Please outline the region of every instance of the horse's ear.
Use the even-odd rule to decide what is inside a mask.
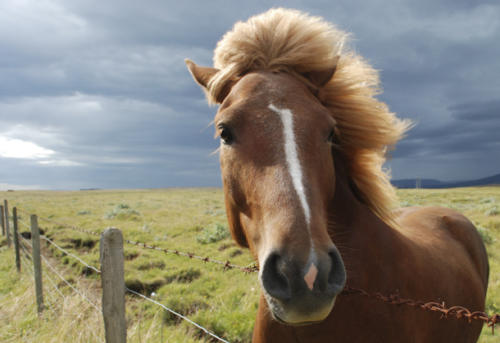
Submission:
[[[219,72],[219,69],[215,68],[207,67],[202,67],[197,65],[189,59],[185,59],[185,62],[193,78],[199,85],[203,87],[205,91],[208,91],[208,85],[210,81],[215,74]],[[215,100],[216,103],[222,103],[225,98],[229,93],[234,84],[237,82],[237,78],[233,78],[228,81],[218,93],[217,97]]]
[[[339,56],[336,56],[332,61],[330,66],[328,68],[319,70],[311,71],[304,74],[306,78],[308,78],[313,84],[319,88],[323,87],[325,85],[330,81],[334,74],[336,70],[339,58]]]
[[[220,69],[208,67],[202,67],[197,65],[192,61],[188,59],[185,59],[185,64],[186,62],[187,67],[193,78],[199,85],[206,89],[208,84],[210,80]]]

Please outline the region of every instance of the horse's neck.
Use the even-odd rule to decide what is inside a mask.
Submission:
[[[362,282],[358,276],[363,274],[361,271],[388,258],[385,255],[380,253],[382,247],[392,244],[397,237],[397,233],[374,214],[368,206],[362,202],[361,197],[357,196],[357,190],[352,183],[341,159],[336,159],[336,186],[334,200],[329,210],[330,224],[330,235],[334,243],[340,251],[348,270],[348,282],[350,282],[349,277],[354,275],[357,280]]]
[[[345,160],[341,157],[335,157],[335,169],[336,185],[334,199],[329,210],[329,212],[333,226],[340,229],[344,228],[352,231],[358,228],[364,222],[368,220],[373,225],[379,225],[383,223],[378,217],[374,215],[367,205],[364,204],[359,195],[359,191],[351,179],[345,166]]]

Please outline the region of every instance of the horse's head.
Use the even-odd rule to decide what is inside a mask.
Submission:
[[[328,216],[335,215],[336,230],[350,225],[344,212],[355,213],[347,197],[354,194],[359,201],[385,222],[393,223],[392,205],[397,197],[383,168],[387,148],[395,144],[410,126],[410,122],[398,120],[385,104],[375,99],[379,89],[378,73],[358,55],[342,48],[348,35],[321,19],[293,10],[276,8],[236,24],[218,43],[214,53],[214,68],[199,67],[187,60],[188,67],[195,80],[206,90],[209,100],[221,104],[215,119],[217,134],[221,139],[220,157],[228,220],[233,237],[241,245],[248,246],[259,262],[260,268],[259,276],[265,297],[274,317],[286,323],[297,324],[320,321],[328,315],[345,283],[346,275],[342,259],[328,231]]]
[[[346,277],[343,261],[328,232],[328,215],[335,191],[335,170],[332,155],[332,145],[336,137],[336,124],[330,113],[315,96],[314,91],[320,89],[332,76],[335,70],[334,66],[328,69],[306,75],[307,83],[288,73],[261,71],[251,72],[228,83],[218,101],[220,105],[214,121],[217,134],[220,138],[220,159],[227,214],[232,235],[240,245],[248,246],[260,265],[259,277],[265,297],[274,318],[284,323],[296,325],[320,321],[326,318],[334,305],[335,299],[344,286]],[[188,66],[195,80],[205,88],[217,69],[199,67],[188,60]]]

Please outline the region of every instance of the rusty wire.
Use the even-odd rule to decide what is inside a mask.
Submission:
[[[233,269],[237,269],[241,270],[246,273],[250,273],[258,271],[258,267],[256,265],[244,266],[237,265],[232,263],[228,260],[227,261],[223,261],[211,258],[207,256],[203,257],[190,252],[184,252],[174,249],[170,249],[158,247],[154,245],[150,245],[146,243],[138,242],[126,239],[124,241],[129,244],[137,246],[142,248],[160,251],[166,254],[173,254],[179,256],[187,257],[191,259],[197,259],[206,262],[217,264],[223,266],[224,270]]]
[[[161,251],[166,254],[170,254],[200,260],[206,263],[211,263],[223,266],[223,270],[238,269],[246,273],[250,273],[258,271],[258,267],[254,264],[247,266],[242,266],[235,264],[228,260],[224,261],[218,260],[207,256],[203,257],[191,252],[186,252],[175,249],[162,248],[152,244],[125,239],[124,240],[126,243],[145,249]],[[62,228],[66,228],[90,235],[100,237],[101,233],[100,232],[87,230],[76,226],[64,223],[58,222],[57,221],[39,216],[39,219],[46,222],[57,225]],[[28,214],[25,210],[17,209],[20,211]]]
[[[489,316],[487,313],[480,311],[472,311],[462,306],[456,306],[446,307],[445,302],[436,302],[432,301],[430,302],[418,301],[411,299],[401,297],[399,294],[392,294],[388,296],[382,294],[378,292],[374,293],[370,293],[364,290],[346,286],[341,294],[344,295],[353,295],[355,294],[371,298],[374,298],[393,305],[405,305],[415,307],[427,311],[437,312],[442,314],[441,318],[448,318],[453,317],[457,319],[465,319],[470,323],[474,320],[484,321],[492,330],[493,335],[495,326],[495,325],[500,322],[500,314],[494,314]]]
[[[473,311],[461,306],[456,306],[446,307],[444,302],[427,302],[404,298],[397,294],[384,295],[380,293],[370,293],[364,290],[348,286],[346,286],[340,295],[359,295],[376,299],[394,305],[404,305],[419,308],[426,311],[437,312],[442,314],[442,318],[447,318],[466,319],[469,323],[473,320],[484,321],[494,334],[495,325],[500,322],[500,314],[494,314],[490,315],[481,311]],[[224,270],[233,269],[237,269],[247,273],[258,272],[258,265],[242,266],[234,264],[229,261],[221,261],[208,257],[203,257],[190,252],[184,252],[174,249],[161,248],[151,244],[124,239],[126,243],[145,249],[156,250],[168,254],[186,257],[224,266]],[[96,236],[100,236],[100,232],[86,230],[73,225],[58,222],[47,218],[39,217],[41,220],[84,233]]]
[[[87,230],[76,226],[64,223],[58,222],[54,220],[46,218],[40,216],[36,216],[41,220],[50,223],[55,224],[63,228],[67,228],[76,231],[90,235],[96,236],[100,237],[101,233],[100,232]],[[30,213],[20,208],[17,208],[18,211],[24,213],[28,215],[30,215]]]

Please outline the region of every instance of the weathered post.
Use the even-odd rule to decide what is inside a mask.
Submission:
[[[4,218],[4,214],[3,205],[0,205],[0,224],[2,228],[2,235],[5,236],[5,229]]]
[[[102,311],[104,320],[106,343],[126,343],[125,299],[124,264],[123,239],[121,231],[115,228],[108,228],[101,234],[100,245],[101,278],[103,294],[102,299]]]
[[[10,232],[9,228],[9,224],[8,205],[8,201],[6,200],[4,200],[4,214],[5,228],[7,240],[8,247],[12,246],[11,245]]]
[[[31,215],[31,230],[32,252],[33,263],[34,267],[35,281],[36,296],[38,315],[42,312],[44,307],[43,302],[42,275],[41,261],[40,256],[40,241],[38,224],[36,215]]]
[[[13,209],[13,229],[15,253],[16,263],[16,267],[19,273],[21,270],[21,266],[19,248],[18,226],[17,208],[15,206]]]

